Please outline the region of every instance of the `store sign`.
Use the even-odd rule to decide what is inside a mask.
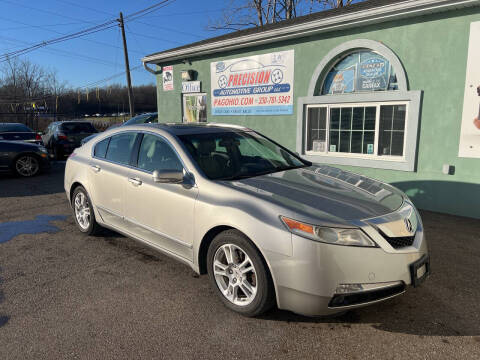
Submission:
[[[163,90],[166,91],[171,91],[174,89],[173,80],[173,66],[166,66],[162,68],[163,80]]]
[[[185,82],[182,82],[182,93],[193,93],[200,92],[201,90],[201,85],[200,81],[189,81]]]
[[[293,114],[293,91],[294,69],[294,50],[266,54],[211,63],[211,102],[213,115],[280,115]]]
[[[459,149],[459,157],[480,158],[480,65],[480,47],[477,45],[480,44],[480,22],[472,22],[470,28],[470,36],[467,65],[462,122]]]

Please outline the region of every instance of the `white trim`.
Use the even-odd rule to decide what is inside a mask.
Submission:
[[[310,156],[319,156],[317,155],[340,158],[363,159],[383,161],[402,162],[406,162],[406,140],[408,136],[408,127],[409,105],[409,101],[382,101],[380,102],[339,103],[325,104],[310,104],[306,105],[305,118],[305,124],[304,145],[303,154]],[[329,151],[330,139],[329,135],[330,129],[330,114],[331,108],[352,108],[355,107],[376,107],[376,116],[374,146],[374,154],[334,152]],[[383,155],[378,155],[378,148],[380,121],[380,107],[383,105],[387,105],[391,106],[398,105],[405,105],[406,107],[404,133],[403,152],[403,156]],[[308,126],[309,126],[308,113],[309,108],[327,108],[326,131],[326,143],[325,152],[317,152],[307,150]]]
[[[344,15],[334,16],[326,18],[264,31],[254,34],[250,34],[229,39],[216,41],[210,43],[195,45],[180,49],[167,51],[157,54],[153,54],[142,58],[142,63],[156,63],[184,59],[191,56],[196,57],[207,54],[222,52],[269,43],[287,40],[335,30],[345,29],[402,18],[420,16],[431,13],[458,9],[459,7],[480,6],[480,0],[405,0],[397,3],[364,10]]]

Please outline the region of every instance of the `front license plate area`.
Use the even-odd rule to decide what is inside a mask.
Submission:
[[[410,265],[411,282],[412,286],[417,287],[427,278],[430,273],[430,263],[428,254],[424,256],[415,262]]]

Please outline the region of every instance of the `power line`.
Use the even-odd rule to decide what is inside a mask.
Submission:
[[[65,35],[61,37],[48,40],[31,46],[23,49],[14,51],[0,55],[0,62],[6,61],[10,58],[22,55],[40,48],[53,44],[65,41],[70,40],[112,28],[117,26],[118,19],[113,19],[100,24],[96,25],[89,28],[78,31],[72,34]],[[129,15],[127,17],[131,19],[140,17],[144,15],[152,12],[158,9],[167,5],[176,0],[163,0],[163,1]],[[6,0],[2,0],[11,3],[13,2]],[[53,13],[57,15],[59,14]]]
[[[140,21],[136,18],[129,21],[135,21],[136,23],[172,32],[185,35],[192,36],[199,38],[203,38],[202,36],[192,33],[185,32],[155,24],[151,24]],[[99,12],[103,14],[111,16],[115,16],[114,14],[98,9],[93,8],[75,3],[65,0],[55,0],[55,1],[71,5],[80,8],[92,11],[97,13]],[[223,11],[224,10],[210,10],[212,11],[193,12],[189,14]],[[165,39],[159,38],[154,39],[164,41],[170,41]],[[129,20],[125,17],[125,24]],[[181,13],[175,13],[175,15],[179,15]],[[168,16],[172,15],[169,12]],[[162,17],[165,15],[161,15]],[[185,13],[188,14],[190,13]],[[135,34],[138,35],[140,34]]]
[[[114,66],[114,63],[106,60],[93,57],[74,52],[49,47],[49,48],[38,49],[41,51],[44,51],[52,53],[57,53],[58,55],[70,58],[88,61],[90,62],[94,62],[98,64],[110,66]],[[4,36],[0,36],[0,38],[13,43],[21,43],[25,45],[32,45],[32,43],[27,42],[20,40]]]
[[[84,38],[79,38],[79,40],[86,41],[104,46],[120,49],[121,47],[108,43],[96,40]],[[44,29],[44,25],[30,25],[27,27],[32,27],[55,33],[59,35],[66,35],[68,34],[64,33],[51,29]],[[16,20],[14,20],[0,17],[0,19],[11,22],[16,23],[27,25],[29,24]],[[137,53],[142,55],[145,54],[135,50],[131,50],[129,51]]]

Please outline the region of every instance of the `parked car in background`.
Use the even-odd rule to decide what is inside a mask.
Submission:
[[[28,143],[20,141],[10,141],[0,140],[0,172],[12,172],[23,177],[31,177],[50,167],[48,152],[44,146],[32,143]]]
[[[404,293],[408,286],[418,286],[429,274],[429,255],[420,215],[406,195],[394,187],[370,178],[329,166],[312,164],[257,132],[242,127],[216,124],[150,124],[124,127],[108,130],[75,151],[75,156],[69,158],[66,165],[64,185],[79,230],[92,235],[103,225],[138,240],[187,264],[200,274],[208,273],[213,289],[227,307],[244,315],[253,316],[263,313],[276,303],[279,308],[306,315],[328,315],[380,302]]]
[[[133,117],[125,122],[124,123],[116,124],[111,125],[107,130],[121,126],[123,126],[139,124],[154,123],[158,123],[158,113],[154,112],[153,113],[149,113],[143,114]],[[83,145],[95,137],[98,134],[93,134],[81,140],[81,145]]]
[[[50,124],[46,130],[42,138],[46,147],[56,160],[60,160],[72,153],[75,148],[81,146],[81,140],[89,136],[98,132],[92,124],[91,122],[85,121],[66,121],[64,122],[55,122]]]
[[[40,134],[34,131],[25,125],[20,123],[0,123],[0,140],[15,141],[23,141],[43,145],[42,138]]]

